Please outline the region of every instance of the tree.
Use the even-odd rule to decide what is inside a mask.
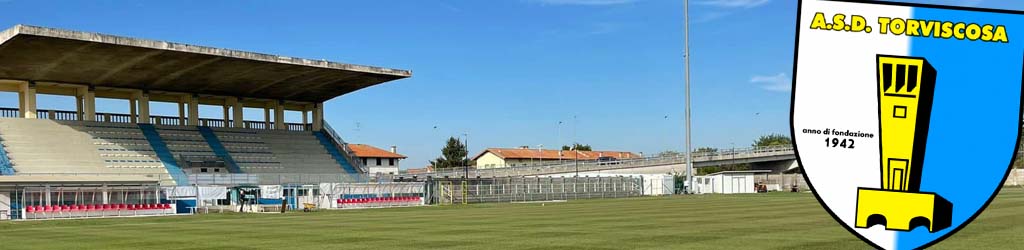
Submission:
[[[705,147],[699,147],[692,153],[696,154],[709,153],[714,153],[718,152],[718,150],[717,148]]]
[[[567,145],[563,145],[561,150],[568,151],[574,150],[583,151],[592,151],[591,147],[589,144],[585,145],[583,144],[575,143],[575,144],[571,146]]]
[[[672,150],[668,151],[664,151],[657,154],[657,157],[680,157],[684,155],[684,153],[676,151],[670,151]]]
[[[442,154],[441,157],[429,162],[436,169],[440,169],[459,168],[471,165],[469,160],[466,159],[468,154],[466,146],[460,141],[454,137],[450,137],[447,141],[445,147],[441,150]]]
[[[681,157],[685,156],[684,152],[674,151],[668,150],[670,151],[664,151],[657,154],[657,157]],[[706,147],[700,147],[693,151],[693,154],[697,155],[698,154],[710,153],[714,153],[718,152],[718,148]]]
[[[768,134],[770,135],[765,135],[758,138],[752,145],[752,147],[763,147],[784,146],[792,146],[792,141],[790,137],[780,134]]]
[[[697,173],[694,175],[706,175],[719,172],[726,171],[738,171],[749,170],[751,169],[749,164],[735,164],[733,165],[715,166],[696,168],[695,169]]]

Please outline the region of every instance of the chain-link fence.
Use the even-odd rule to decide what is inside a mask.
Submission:
[[[519,202],[608,198],[636,197],[643,195],[643,179],[634,177],[504,177],[502,178],[441,179],[434,179],[427,182],[428,190],[428,201],[435,204],[456,204],[502,202]]]

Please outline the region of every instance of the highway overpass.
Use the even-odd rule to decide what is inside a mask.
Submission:
[[[685,173],[685,156],[674,156],[672,157],[652,157],[608,162],[578,161],[567,160],[561,163],[546,165],[498,168],[486,169],[469,169],[469,177],[545,176],[550,175],[563,175],[569,173],[584,175],[595,173],[614,174],[652,174]],[[693,154],[694,168],[750,163],[754,169],[766,169],[771,170],[775,173],[789,172],[797,169],[798,165],[795,160],[795,152],[791,146],[784,147],[752,148],[720,151],[716,152],[698,153]],[[397,177],[408,178],[425,178],[429,176],[437,178],[460,178],[466,175],[465,169],[452,169],[412,175],[408,173]]]

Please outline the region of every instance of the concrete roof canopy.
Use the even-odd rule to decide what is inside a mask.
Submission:
[[[103,87],[204,94],[248,98],[310,102],[322,102],[367,87],[394,80],[411,77],[411,71],[288,57],[192,45],[41,27],[18,25],[0,32],[0,79],[75,84]]]

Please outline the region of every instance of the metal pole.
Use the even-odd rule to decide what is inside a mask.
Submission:
[[[465,144],[464,146],[467,152],[466,153],[464,165],[465,177],[468,182],[468,180],[469,175],[468,174],[469,160],[469,156],[468,139],[468,133],[464,133],[465,139]]]
[[[562,152],[561,146],[563,145],[561,142],[561,126],[563,122],[562,121],[558,121],[557,129],[558,139],[557,144],[559,148],[557,148],[559,151],[558,150],[559,162],[557,163],[562,164],[563,156],[562,157],[563,150]]]
[[[684,41],[685,77],[685,87],[686,103],[685,107],[686,133],[685,137],[686,149],[686,173],[687,177],[686,193],[692,193],[693,189],[692,187],[693,175],[691,140],[691,106],[690,83],[690,60],[689,39],[690,41],[689,28],[690,24],[688,15],[689,9],[688,5],[689,1],[685,0],[684,3],[684,16],[685,36]]]

